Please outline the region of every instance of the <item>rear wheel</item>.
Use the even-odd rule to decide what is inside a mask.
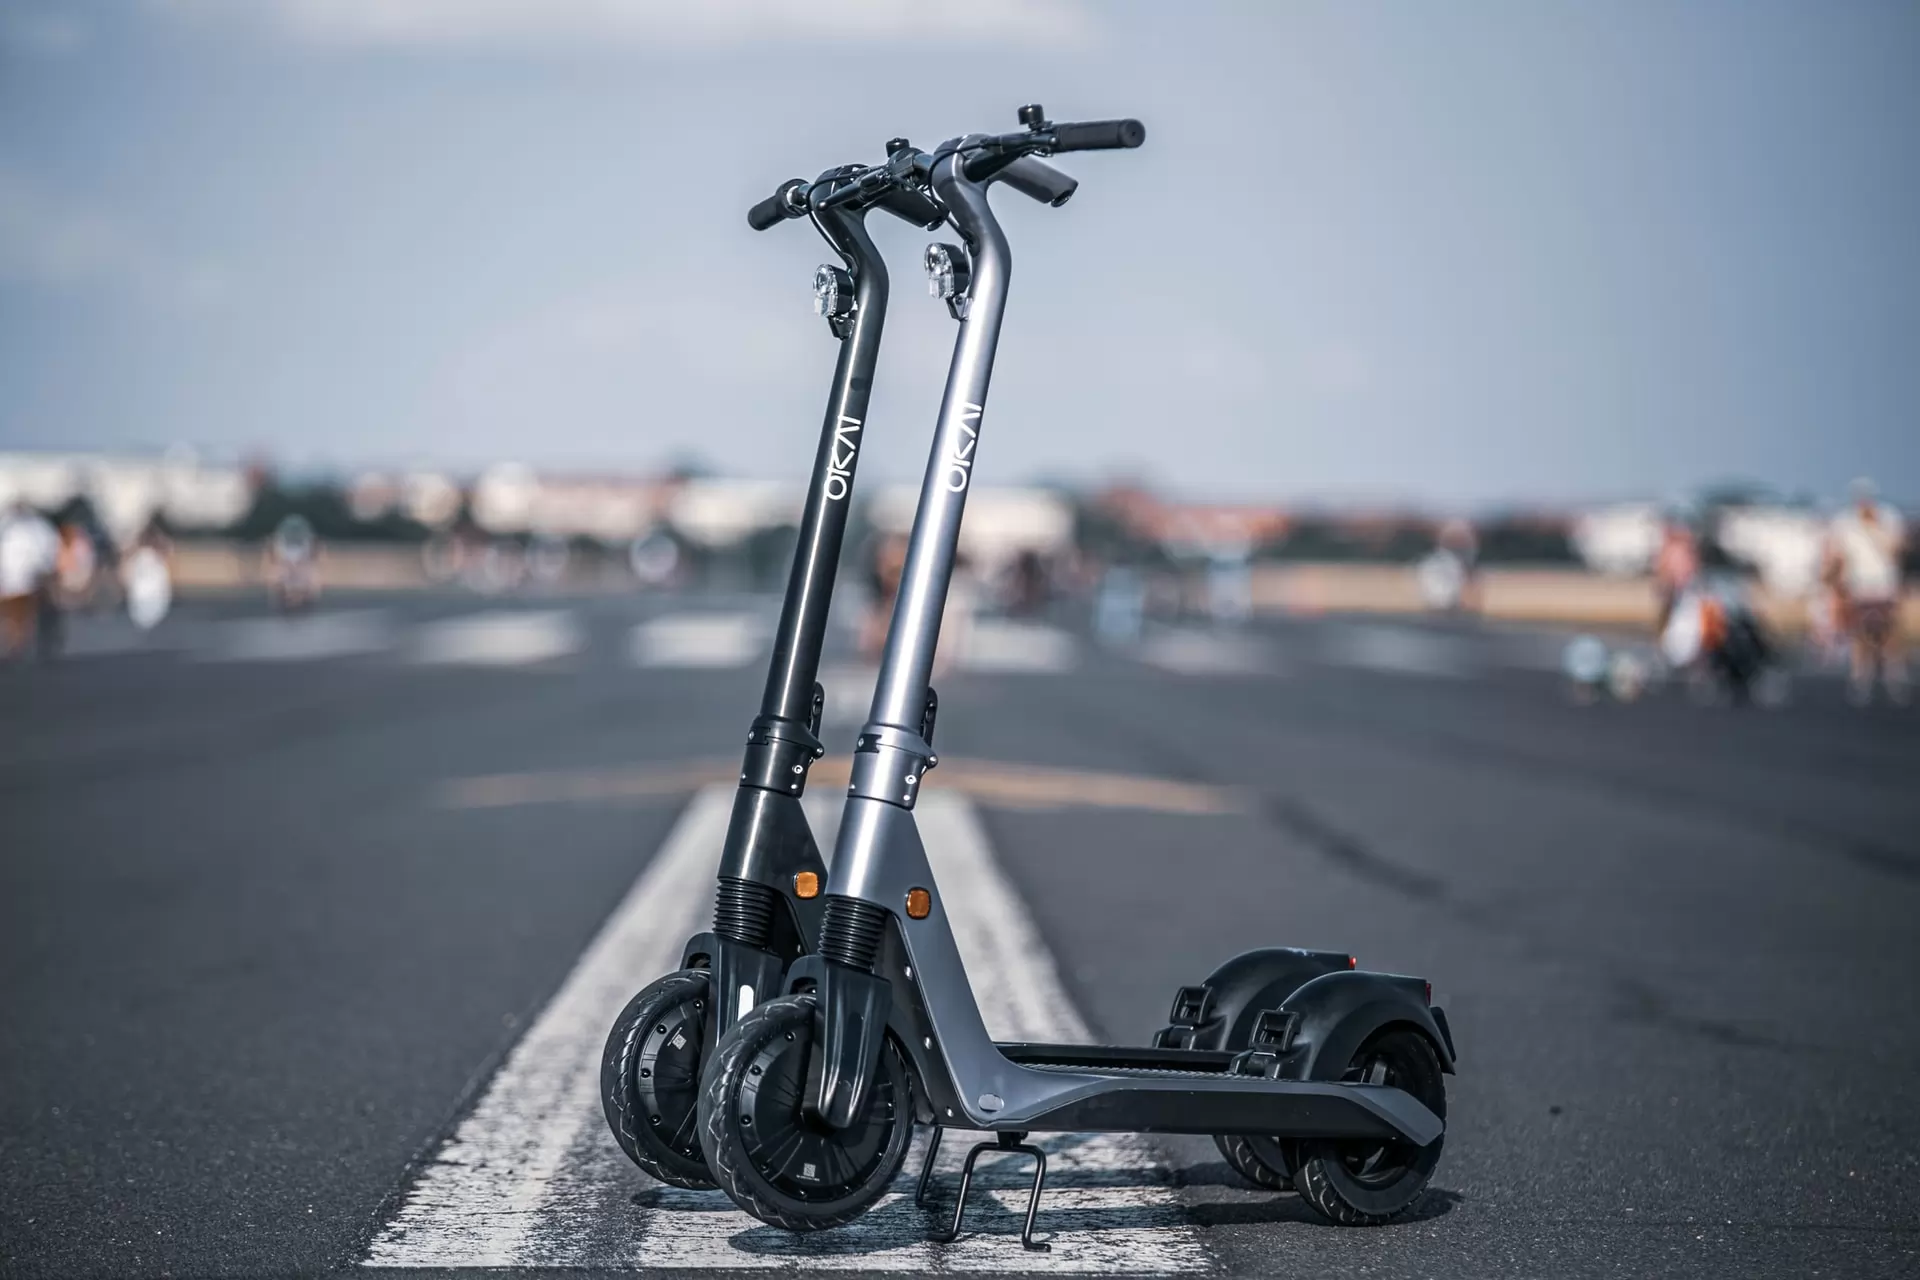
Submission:
[[[904,1160],[912,1134],[914,1112],[912,1074],[897,1043],[887,1037],[863,1113],[848,1128],[837,1130],[809,1122],[802,1112],[816,998],[802,994],[775,999],[756,1008],[721,1038],[699,1104],[700,1133],[714,1176],[739,1206],[763,1221],[794,1231],[813,1231],[842,1225],[860,1216],[887,1190]]]
[[[1293,1188],[1291,1169],[1284,1146],[1279,1139],[1245,1135],[1215,1135],[1214,1141],[1230,1166],[1257,1186],[1267,1190],[1285,1191]]]
[[[711,1189],[715,1184],[697,1139],[697,1107],[701,1076],[704,1024],[710,1008],[708,973],[700,970],[684,970],[662,977],[634,996],[616,1020],[603,1050],[600,1091],[605,1115],[619,1145],[642,1170],[663,1183],[689,1189]]]
[[[1288,1144],[1293,1154],[1294,1184],[1304,1201],[1333,1222],[1350,1226],[1380,1225],[1406,1212],[1418,1201],[1439,1161],[1445,1133],[1423,1148],[1396,1141],[1351,1140],[1307,1140]],[[1349,1082],[1393,1085],[1412,1095],[1444,1121],[1446,1100],[1441,1065],[1430,1043],[1417,1031],[1394,1028],[1373,1037],[1357,1051],[1342,1078]]]

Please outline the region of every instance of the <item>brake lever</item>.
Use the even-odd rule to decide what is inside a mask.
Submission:
[[[881,193],[892,180],[884,170],[869,169],[846,183],[823,200],[819,207],[823,209],[835,208],[859,199],[869,198]]]

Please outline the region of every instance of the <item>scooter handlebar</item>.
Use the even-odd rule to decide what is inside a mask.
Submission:
[[[929,230],[938,228],[946,222],[947,212],[940,204],[918,191],[905,187],[894,187],[875,200],[874,205],[912,224]]]
[[[1145,126],[1135,118],[1103,121],[1057,124],[1049,126],[1055,140],[1050,150],[1057,152],[1137,148],[1145,141]]]
[[[755,231],[764,231],[784,220],[799,216],[804,209],[804,197],[808,184],[802,179],[792,179],[782,184],[772,195],[753,206],[748,213],[748,223]],[[799,208],[795,207],[795,193],[800,195]]]
[[[1056,207],[1065,203],[1077,189],[1077,180],[1032,156],[1020,156],[1005,164],[998,172],[998,178],[1021,193],[1041,202]]]

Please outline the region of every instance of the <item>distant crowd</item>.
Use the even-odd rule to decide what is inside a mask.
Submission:
[[[1842,658],[1849,664],[1849,694],[1857,704],[1870,701],[1877,684],[1892,702],[1905,703],[1911,694],[1900,615],[1905,527],[1900,513],[1879,498],[1869,480],[1855,481],[1850,504],[1830,520],[1821,549],[1816,591],[1808,604],[1812,643],[1819,655]],[[1678,606],[1701,584],[1702,560],[1699,541],[1690,521],[1679,513],[1669,514],[1652,570],[1660,602],[1658,629],[1664,635]]]
[[[0,510],[0,657],[14,661],[33,656],[50,660],[63,650],[66,617],[77,612],[121,609],[142,630],[157,626],[172,608],[175,546],[158,521],[152,521],[127,546],[104,546],[85,522],[71,518],[55,522],[24,501],[17,500]],[[294,515],[280,524],[264,551],[264,574],[274,604],[296,609],[312,602],[319,592],[318,545],[305,518]]]

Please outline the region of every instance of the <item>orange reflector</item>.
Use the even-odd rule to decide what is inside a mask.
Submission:
[[[910,919],[919,920],[927,918],[931,910],[931,896],[929,891],[923,888],[913,888],[908,891],[906,899],[906,912]]]
[[[802,871],[795,874],[794,887],[795,896],[801,899],[811,899],[817,897],[820,891],[820,883],[818,874],[811,871]]]

